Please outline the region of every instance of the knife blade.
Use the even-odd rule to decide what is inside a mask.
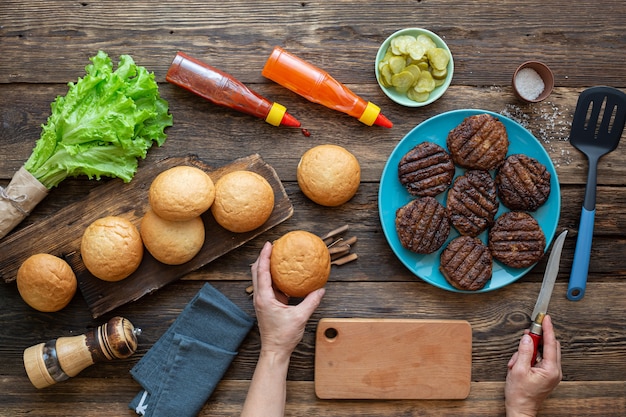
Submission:
[[[529,330],[529,334],[533,340],[534,346],[534,351],[531,363],[532,366],[536,363],[538,352],[538,348],[542,341],[542,321],[546,314],[556,279],[558,275],[561,254],[567,231],[566,229],[558,236],[553,245],[546,267],[540,291],[533,311],[531,315],[532,323]]]

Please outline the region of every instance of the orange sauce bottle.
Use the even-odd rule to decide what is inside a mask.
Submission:
[[[268,78],[311,101],[335,110],[340,111],[356,118],[363,123],[369,126],[375,125],[390,128],[394,125],[381,113],[380,108],[374,104],[363,99],[354,93],[344,85],[336,80],[323,70],[287,52],[280,47],[276,46],[267,61],[262,71],[263,75]]]
[[[253,91],[232,76],[220,70],[178,51],[166,75],[166,80],[208,100],[215,104],[234,109],[247,114],[261,118],[271,125],[278,126],[301,127],[300,122],[287,112],[285,107],[277,103],[273,103],[264,97]]]

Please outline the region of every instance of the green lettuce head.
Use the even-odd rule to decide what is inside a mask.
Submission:
[[[160,97],[154,75],[135,63],[129,55],[121,55],[117,69],[113,71],[112,62],[105,52],[100,51],[90,59],[92,63],[85,68],[87,74],[75,84],[70,82],[66,96],[58,96],[51,106],[51,113],[30,157],[23,167],[49,189],[56,186],[67,177],[85,175],[90,178],[99,179],[103,176],[120,178],[125,182],[130,181],[136,172],[139,158],[143,159],[154,142],[160,147],[166,140],[165,128],[172,125],[174,119],[168,112],[168,103]]]

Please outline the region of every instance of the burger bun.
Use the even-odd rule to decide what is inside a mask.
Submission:
[[[157,215],[166,220],[175,221],[182,221],[189,220],[202,214],[212,205],[215,197],[215,187],[211,178],[201,169],[190,166],[176,166],[160,173],[152,182],[149,191],[149,202],[151,207]]]
[[[56,256],[44,253],[39,253],[31,256],[24,261],[17,272],[17,287],[21,297],[31,307],[42,312],[56,312],[67,306],[75,294],[77,287],[77,280],[73,271],[67,262]]]
[[[270,217],[274,207],[274,192],[270,184],[263,176],[251,171],[239,170],[225,174],[216,181],[216,191],[214,203],[211,207],[211,211],[218,224],[230,232],[241,233],[251,231],[263,225]]]
[[[91,274],[104,281],[119,281],[131,275],[139,266],[143,257],[143,243],[138,230],[128,219],[117,216],[106,216],[92,222],[84,231],[81,242],[81,256],[84,264]]]
[[[274,285],[287,296],[294,297],[304,297],[311,292],[323,287],[326,283],[329,277],[331,269],[331,258],[327,247],[321,238],[309,232],[301,230],[295,230],[287,233],[274,242],[270,260],[270,270]]]
[[[361,172],[359,163],[355,156],[343,147],[330,144],[314,146],[303,154],[297,168],[297,180],[300,188],[307,197],[316,203],[325,206],[334,207],[343,204],[351,199],[356,193],[360,184]]]
[[[148,210],[143,217],[140,226],[140,233],[145,246],[149,253],[159,262],[169,265],[179,265],[187,262],[193,258],[201,249],[204,243],[205,237],[205,230],[204,223],[201,217],[197,217],[184,221],[172,221],[164,219],[159,216],[152,210]]]

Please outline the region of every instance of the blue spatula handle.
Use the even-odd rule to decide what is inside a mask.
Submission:
[[[583,298],[585,292],[588,272],[594,225],[595,215],[595,210],[588,210],[583,206],[581,215],[579,229],[571,272],[567,294],[567,298],[573,301],[577,301]]]

